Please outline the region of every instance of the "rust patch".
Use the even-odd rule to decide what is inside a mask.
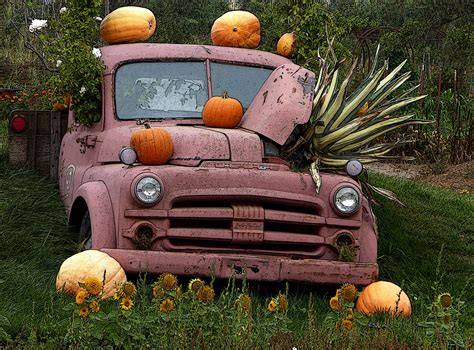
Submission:
[[[268,93],[268,90],[263,93],[263,99],[264,97],[262,105],[265,104]]]

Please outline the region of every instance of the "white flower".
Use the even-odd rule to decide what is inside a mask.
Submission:
[[[61,60],[57,60],[56,65],[57,69],[58,68],[61,66],[62,62]]]
[[[102,21],[102,17],[96,16],[98,17],[95,17],[96,20],[101,21]]]
[[[40,30],[45,27],[47,27],[47,20],[41,20],[33,19],[31,24],[29,27],[29,31],[31,32],[35,32],[36,30]]]
[[[83,86],[82,86],[79,92],[81,93],[79,94],[84,94],[86,92],[86,88]]]
[[[62,7],[59,11],[60,14],[62,14],[67,11],[67,8],[66,7]]]
[[[100,58],[101,56],[101,52],[99,48],[94,48],[92,49],[92,53],[96,58]]]

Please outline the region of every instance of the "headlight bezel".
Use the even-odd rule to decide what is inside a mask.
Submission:
[[[331,205],[333,208],[339,215],[344,216],[349,216],[353,215],[359,211],[361,207],[362,203],[362,195],[360,191],[352,185],[348,184],[342,184],[333,189],[331,197],[332,198],[331,203]],[[354,191],[353,192],[357,197],[357,205],[350,211],[344,211],[340,208],[338,207],[337,202],[337,198],[341,191],[345,191],[344,190]]]
[[[163,183],[156,175],[152,174],[142,174],[136,177],[132,183],[131,192],[132,196],[137,203],[143,206],[152,206],[159,202],[163,198],[164,188]],[[143,180],[150,179],[155,180],[159,187],[159,194],[153,200],[149,201],[143,200],[139,193],[139,189],[138,187]]]

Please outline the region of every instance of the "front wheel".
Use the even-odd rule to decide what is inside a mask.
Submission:
[[[81,251],[88,250],[92,248],[92,232],[90,216],[89,211],[87,210],[81,222],[80,228],[78,236],[78,250]]]

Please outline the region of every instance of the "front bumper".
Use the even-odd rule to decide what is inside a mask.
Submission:
[[[375,281],[378,275],[378,265],[374,263],[358,263],[308,259],[290,259],[282,257],[266,257],[246,256],[234,254],[212,254],[173,252],[147,251],[116,249],[100,249],[117,260],[126,271],[134,273],[146,272],[155,274],[167,272],[178,275],[193,276],[212,276],[218,278],[227,279],[233,276],[250,280],[269,281],[281,281],[302,282],[324,284],[335,284],[352,283],[359,286],[367,285]]]

